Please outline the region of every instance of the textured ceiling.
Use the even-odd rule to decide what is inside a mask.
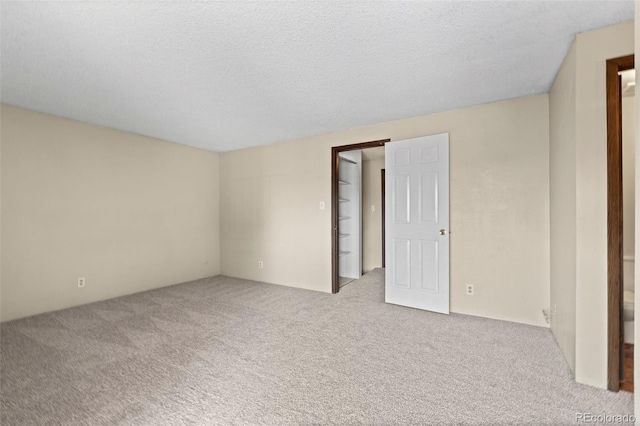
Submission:
[[[633,1],[620,1],[404,2],[349,1],[249,2],[5,2],[1,3],[1,102],[87,122],[216,151],[224,151],[298,138],[548,91],[575,33],[633,19]]]

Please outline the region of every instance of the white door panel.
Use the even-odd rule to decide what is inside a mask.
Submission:
[[[385,144],[386,211],[391,213],[386,216],[386,273],[385,302],[443,313],[449,313],[449,149],[449,137],[447,133],[425,137],[391,142]]]

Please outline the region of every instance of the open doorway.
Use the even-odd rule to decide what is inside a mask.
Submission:
[[[635,252],[635,165],[636,161],[635,152],[635,69],[620,72],[622,93],[622,165],[623,185],[622,198],[623,212],[623,283],[622,287],[623,315],[622,329],[623,335],[622,361],[623,365],[623,374],[621,378],[621,390],[634,392],[633,371],[634,341],[634,307],[635,289],[634,274]]]
[[[362,284],[370,280],[376,282],[386,303],[448,314],[449,306],[449,133],[441,133],[386,143],[389,141],[380,141],[332,148],[332,275],[332,293],[340,292],[340,278],[345,271],[342,261],[351,255],[357,244],[348,242],[354,227],[348,227],[347,223],[355,209],[349,207],[352,201],[347,190],[341,195],[340,187],[351,187],[353,177],[343,173],[344,169],[353,169],[354,163],[361,159],[363,149],[384,146],[386,189],[384,199],[388,212],[384,229],[386,248],[385,268],[375,269],[357,281]],[[378,167],[372,167],[369,187],[374,191],[380,188],[376,182],[377,177],[382,175],[382,161]],[[374,262],[382,264],[382,234],[375,246],[381,249],[373,254]],[[378,218],[371,226],[376,231],[382,230],[382,220]],[[355,274],[358,279],[363,271],[360,267]],[[356,284],[345,287],[352,292]],[[362,200],[358,200],[362,212]],[[364,210],[371,209],[368,203]]]
[[[373,231],[374,226],[381,230],[381,219],[375,224],[376,218],[382,211],[372,203],[374,191],[380,191],[380,169],[375,169],[380,164],[384,165],[384,145],[388,139],[331,148],[332,150],[332,293],[338,293],[341,287],[356,279],[372,265],[382,263],[382,239],[378,244],[378,249],[374,248],[377,233]],[[374,185],[373,175],[378,175]],[[377,256],[377,262],[373,259]]]
[[[339,287],[341,288],[375,269],[382,268],[384,264],[383,253],[383,236],[384,200],[383,196],[384,184],[381,178],[385,163],[385,149],[382,145],[377,147],[341,152],[338,156],[339,165],[338,174],[339,179],[338,194],[338,236],[339,254],[338,261]]]
[[[634,107],[635,87],[634,55],[607,60],[607,136],[608,204],[608,389],[614,391],[623,390],[633,392],[634,312],[634,298],[635,284],[633,280],[634,257],[635,211],[635,115]]]

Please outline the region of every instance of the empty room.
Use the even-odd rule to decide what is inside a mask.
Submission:
[[[513,425],[632,424],[640,401],[634,394],[635,283],[640,278],[636,267],[639,121],[635,61],[640,46],[639,3],[632,1],[238,1],[231,2],[89,1],[0,2],[0,425]]]

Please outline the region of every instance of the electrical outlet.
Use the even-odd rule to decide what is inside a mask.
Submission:
[[[78,288],[82,288],[85,287],[85,278],[83,277],[79,277],[77,282]]]
[[[321,210],[325,210],[325,203],[324,201],[320,201],[319,205],[319,209]]]
[[[258,264],[258,268],[261,269],[265,266],[264,265],[263,261],[259,261]]]
[[[376,208],[375,210],[375,205],[371,205],[371,212],[375,212]]]
[[[466,289],[466,294],[470,296],[473,296],[474,294],[474,286],[471,284],[467,284]]]

